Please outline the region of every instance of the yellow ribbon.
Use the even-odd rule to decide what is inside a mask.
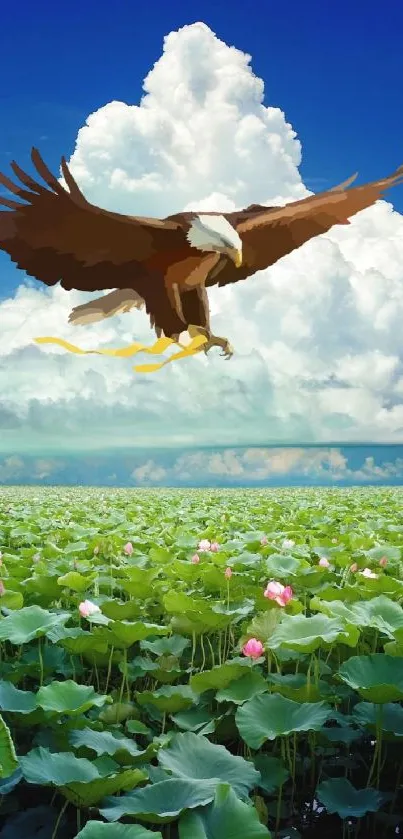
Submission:
[[[173,361],[193,355],[200,351],[203,345],[208,340],[204,335],[197,334],[187,347],[178,342],[174,342],[172,339],[164,337],[159,338],[150,348],[140,343],[134,343],[128,346],[117,349],[84,350],[62,339],[51,337],[39,337],[34,339],[37,344],[44,344],[51,343],[59,346],[74,354],[97,354],[125,358],[132,356],[140,352],[157,355],[162,353],[170,346],[174,344],[181,347],[181,351],[173,355],[161,363],[152,364],[138,365],[133,368],[136,372],[146,373],[155,372]]]

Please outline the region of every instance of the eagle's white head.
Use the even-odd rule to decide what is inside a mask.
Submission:
[[[242,241],[239,235],[235,229],[223,215],[198,215],[193,219],[190,227],[187,233],[187,239],[190,245],[202,251],[223,253],[232,259],[236,267],[240,267],[242,263]]]

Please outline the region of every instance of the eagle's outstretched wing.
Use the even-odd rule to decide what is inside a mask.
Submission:
[[[403,182],[403,165],[391,175],[377,181],[348,189],[356,175],[332,189],[280,207],[258,208],[249,208],[250,217],[241,219],[237,224],[236,228],[243,241],[243,265],[235,270],[229,260],[222,261],[209,275],[206,282],[206,286],[218,285],[223,286],[246,278],[268,267],[309,240],[328,231],[335,225],[348,223],[348,219],[360,211],[367,208],[383,197],[384,190]]]
[[[19,268],[50,286],[59,282],[67,290],[93,291],[114,288],[136,288],[136,279],[144,275],[144,263],[163,255],[169,264],[169,253],[176,254],[189,248],[183,228],[178,222],[129,216],[103,210],[87,201],[75,181],[63,157],[62,171],[68,190],[64,188],[46,166],[37,150],[33,149],[31,155],[34,166],[47,186],[43,186],[27,174],[14,161],[11,166],[22,187],[0,173],[0,184],[21,201],[0,195],[0,204],[9,209],[0,211],[0,249],[6,251]]]

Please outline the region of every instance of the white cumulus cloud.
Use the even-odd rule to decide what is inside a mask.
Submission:
[[[133,360],[70,355],[55,347],[33,345],[35,335],[56,335],[88,348],[119,346],[141,340],[151,344],[153,337],[144,313],[133,312],[96,325],[78,328],[67,325],[69,310],[92,296],[55,289],[47,290],[22,283],[14,297],[0,303],[0,429],[3,446],[34,446],[46,441],[48,447],[119,445],[248,444],[289,441],[403,441],[403,375],[401,325],[403,316],[403,218],[385,200],[355,217],[352,222],[310,242],[267,271],[236,285],[210,291],[214,331],[229,338],[237,353],[228,364],[218,354],[187,359],[146,377],[133,372]],[[224,43],[203,23],[195,23],[166,36],[162,54],[144,81],[144,96],[138,105],[115,101],[98,108],[78,131],[70,168],[90,201],[112,210],[160,217],[189,207],[225,210],[254,203],[281,204],[309,194],[300,177],[301,144],[287,116],[278,108],[263,105],[264,84],[253,72],[248,54]],[[240,467],[235,456],[228,454],[224,469],[234,476]],[[397,161],[380,161],[379,175],[388,174]]]
[[[130,477],[135,483],[142,484],[150,484],[163,482],[167,475],[167,470],[162,466],[153,460],[150,459],[137,468],[133,470]]]
[[[179,480],[188,481],[198,475],[200,479],[236,480],[244,482],[296,479],[303,479],[308,485],[310,481],[327,480],[336,484],[341,481],[358,482],[365,481],[374,483],[403,477],[403,458],[376,463],[373,456],[366,456],[359,468],[352,468],[346,455],[338,448],[299,448],[278,448],[268,449],[252,448],[237,450],[228,449],[222,452],[203,452],[185,453],[177,458],[174,468],[174,474]]]

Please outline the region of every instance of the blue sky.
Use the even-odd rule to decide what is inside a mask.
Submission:
[[[61,154],[72,154],[77,132],[89,113],[113,99],[136,104],[142,94],[143,79],[160,55],[163,37],[173,30],[202,19],[219,37],[252,55],[254,73],[268,81],[267,100],[283,109],[303,141],[302,177],[313,192],[322,190],[322,178],[327,184],[340,181],[358,168],[363,181],[373,179],[403,162],[403,113],[401,107],[403,5],[383,4],[381,14],[379,4],[347,0],[325,5],[316,0],[308,3],[292,0],[286,3],[258,0],[251,7],[246,2],[193,2],[187,11],[182,0],[142,4],[105,0],[68,3],[68,7],[20,0],[17,13],[12,3],[4,4],[0,37],[3,87],[0,102],[0,160],[3,171],[11,156],[28,166],[30,147],[37,144],[53,169],[57,170]],[[0,254],[1,295],[9,294],[19,283],[19,276],[4,254]],[[393,191],[393,205],[403,213],[403,186]]]
[[[358,169],[361,183],[387,174],[403,161],[403,119],[401,102],[403,8],[396,4],[377,5],[343,0],[337,4],[258,2],[253,4],[213,2],[139,4],[88,0],[65,7],[22,1],[15,12],[11,3],[1,12],[2,93],[0,99],[0,169],[7,173],[11,158],[30,170],[29,149],[35,144],[56,173],[62,153],[72,160],[72,169],[90,200],[118,211],[164,215],[191,202],[231,200],[248,203],[301,197],[303,188],[317,192],[339,182]],[[182,448],[218,445],[230,448],[287,443],[403,443],[403,374],[400,329],[401,318],[403,186],[392,190],[387,203],[370,210],[348,229],[311,244],[260,279],[212,297],[212,313],[219,334],[228,334],[238,353],[227,366],[217,354],[207,361],[192,358],[141,380],[132,370],[133,363],[93,356],[77,357],[32,345],[37,334],[53,334],[73,340],[67,312],[83,298],[73,292],[47,291],[21,274],[0,252],[0,453],[6,458],[49,457],[49,448],[71,458],[76,450],[117,448],[144,452],[143,465],[166,446],[179,458]],[[189,94],[194,78],[218,80],[215,66],[239,73],[237,114],[224,133],[207,133],[214,122],[206,103],[195,105]],[[195,152],[188,160],[188,187],[177,187],[173,165],[161,194],[132,186],[138,176],[164,172],[163,152],[177,153],[162,144],[157,121],[169,131],[173,125],[182,139],[190,131]],[[73,334],[80,346],[119,346],[139,338],[150,344],[151,332],[136,313]],[[264,83],[264,105],[272,110],[262,119],[270,146],[247,146],[233,153],[241,121],[255,113],[256,91],[248,71],[231,59],[230,46],[250,55],[253,74]],[[144,94],[143,83],[155,64],[149,111],[155,118],[141,133],[134,110]],[[181,28],[202,20],[216,37],[200,33],[187,54],[187,34]],[[193,109],[187,119],[171,103],[181,85]],[[93,151],[112,150],[114,173],[93,157]],[[168,48],[161,64],[164,37],[181,29],[180,38]],[[203,178],[197,168],[210,141],[210,149]],[[222,108],[235,98],[223,89],[218,93]],[[231,187],[242,176],[248,186],[233,194]],[[125,103],[118,109],[105,108],[111,101]],[[99,114],[82,131],[90,114]]]

